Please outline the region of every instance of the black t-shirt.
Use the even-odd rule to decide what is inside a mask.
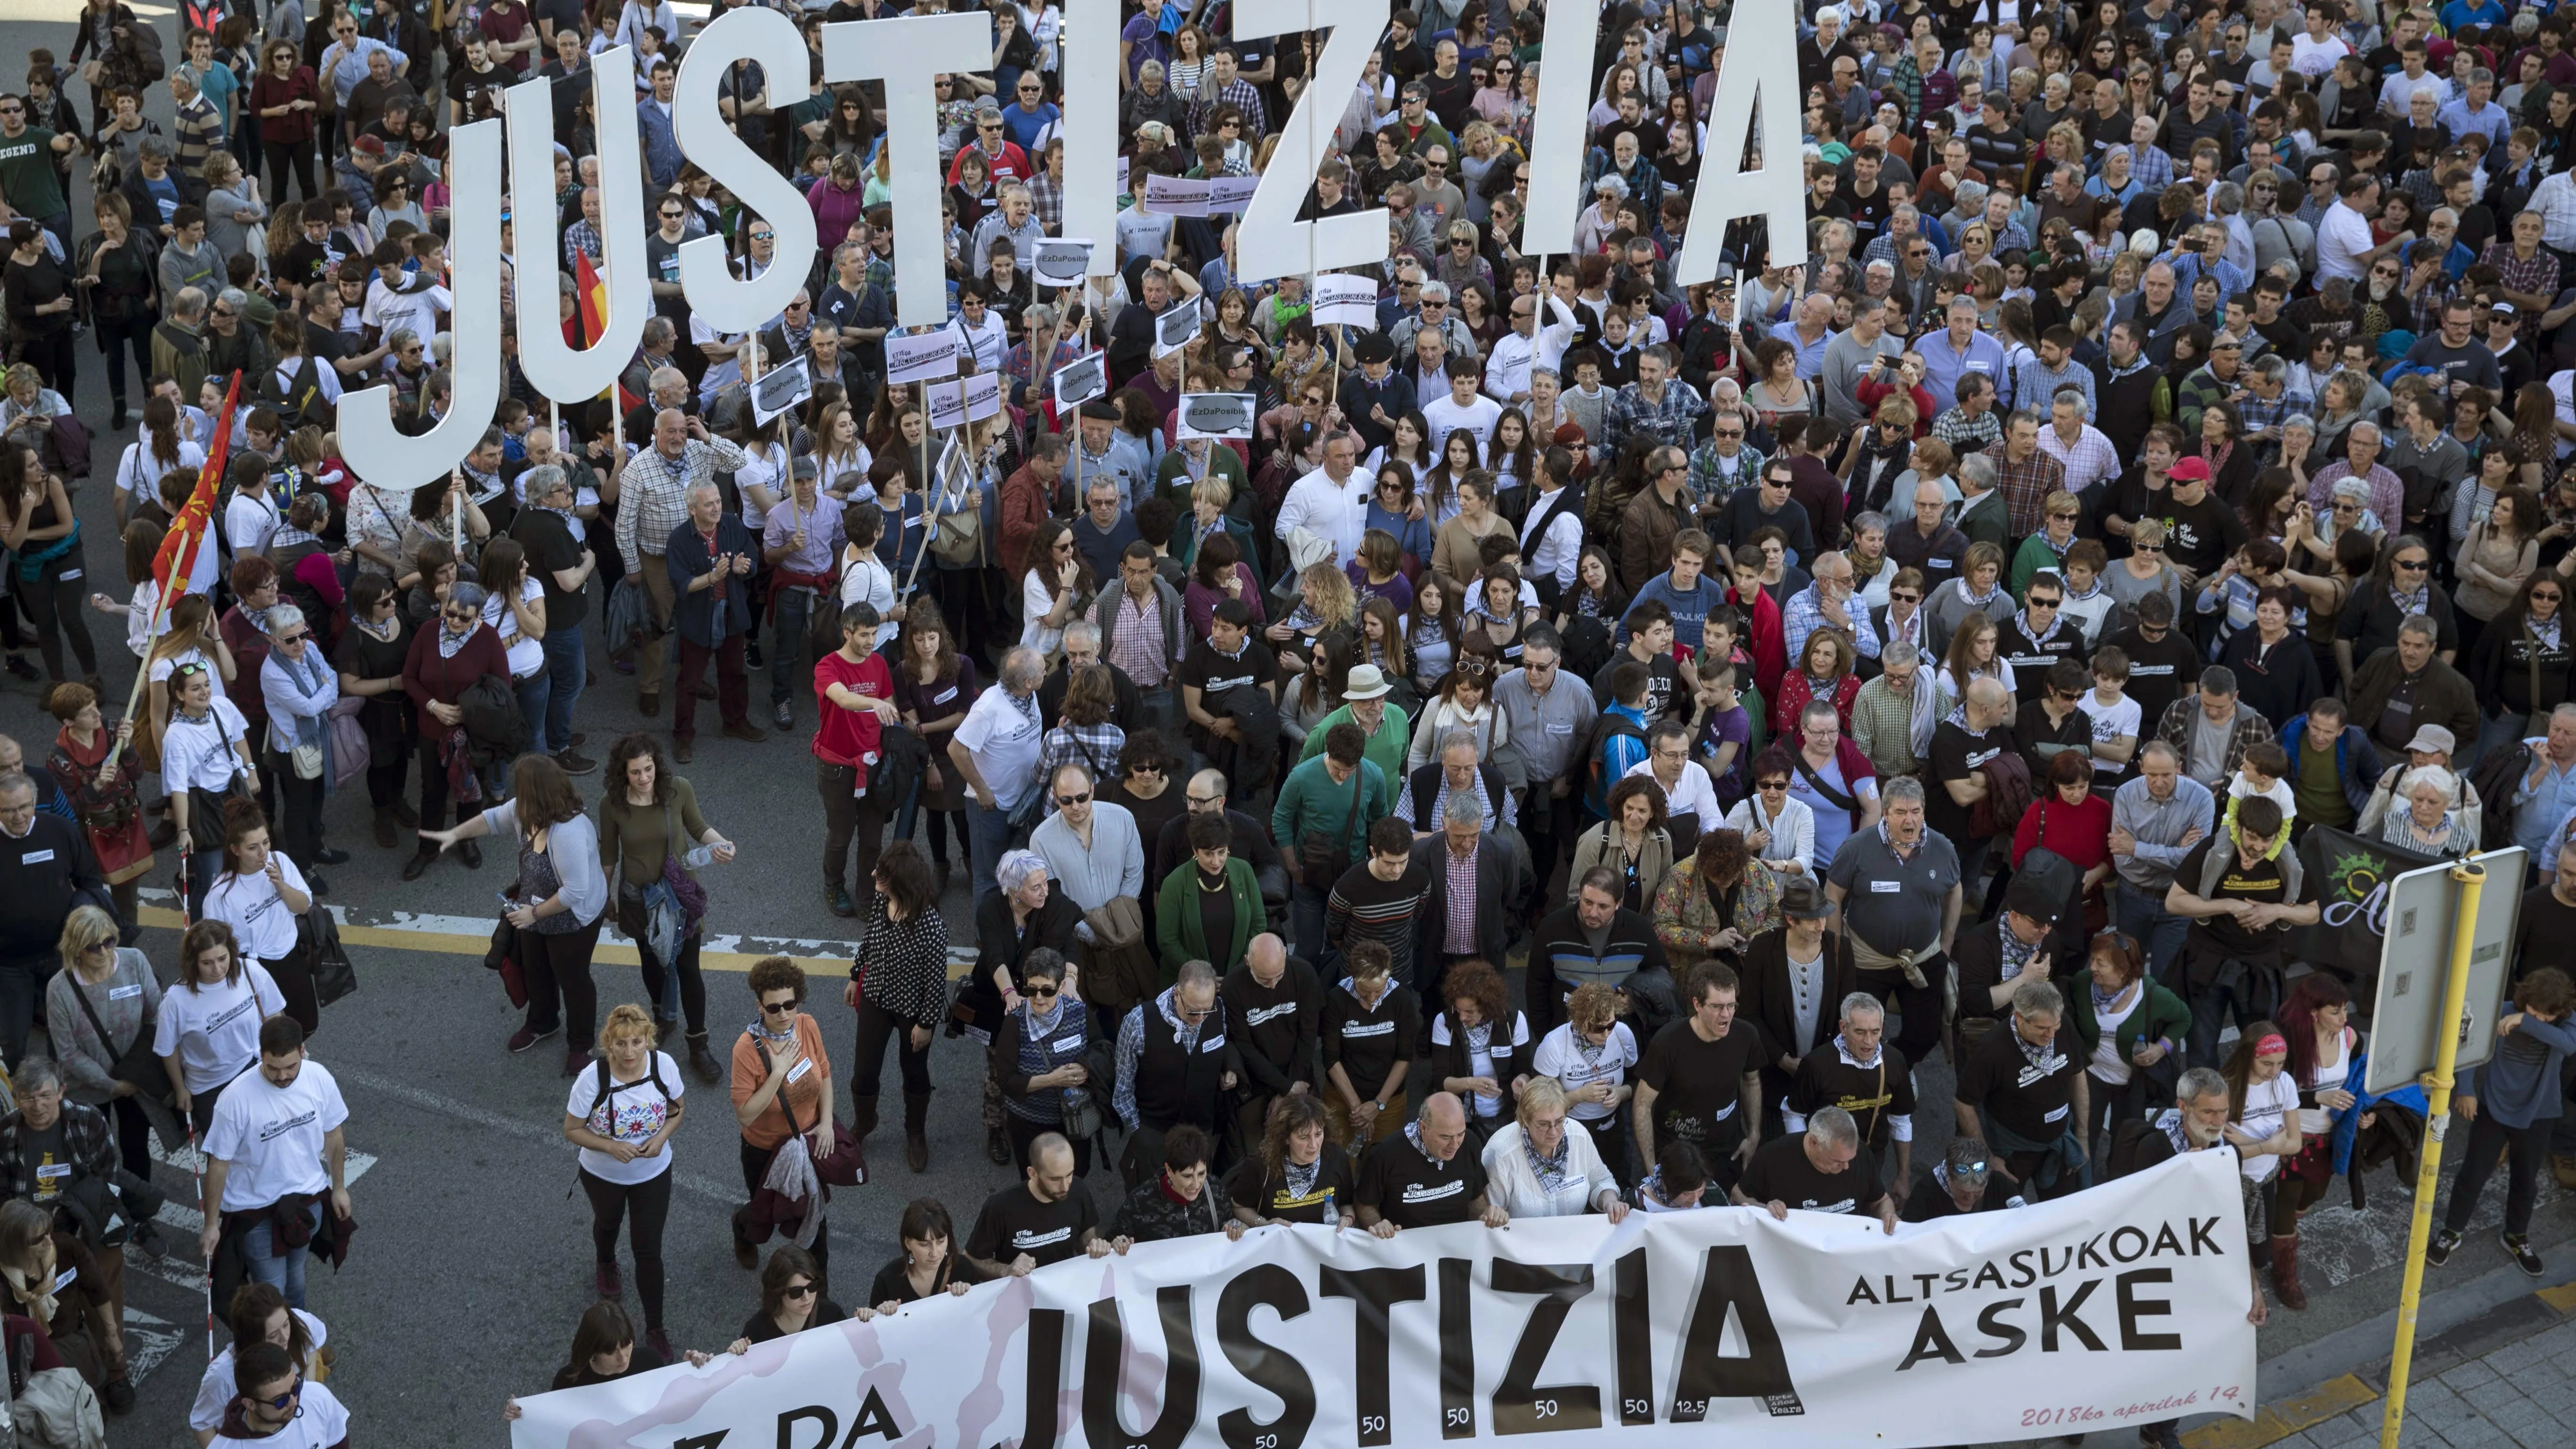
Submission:
[[[332,250],[327,246],[299,236],[275,261],[274,269],[276,277],[281,286],[300,288],[313,286],[324,280],[333,262]]]
[[[1745,1077],[1757,1071],[1764,1059],[1761,1030],[1749,1020],[1738,1017],[1726,1036],[1715,1042],[1703,1041],[1687,1019],[1673,1021],[1657,1033],[1645,1049],[1636,1071],[1636,1080],[1657,1093],[1652,1107],[1658,1143],[1668,1138],[1693,1143],[1712,1163],[1733,1149],[1745,1129],[1739,1111]]]
[[[545,597],[548,630],[578,626],[587,614],[587,590],[562,590],[554,576],[556,571],[579,568],[583,544],[569,523],[560,515],[535,507],[523,507],[512,521],[509,534],[525,547],[530,571],[538,578]]]
[[[2035,700],[2022,705],[2015,722],[2014,731],[2033,779],[2035,789],[2045,789],[2047,760],[2052,756],[2070,749],[2089,755],[2093,739],[2091,719],[2080,706],[2070,707],[2064,720],[2054,725],[2050,724],[2045,703]]]
[[[2061,619],[2041,638],[2035,638],[2029,633],[2027,613],[2017,613],[1999,622],[1996,648],[1998,656],[2008,662],[2014,672],[2016,702],[2027,707],[2045,694],[2048,672],[2056,663],[2070,661],[2082,665],[2086,657],[2080,628]]]
[[[877,1272],[870,1288],[866,1306],[875,1307],[889,1302],[906,1303],[918,1301],[924,1296],[913,1290],[908,1271],[907,1257],[900,1253]],[[971,1285],[986,1281],[985,1275],[970,1261],[952,1248],[948,1265],[949,1281]]]
[[[1917,1107],[1910,1066],[1894,1047],[1882,1045],[1878,1066],[1864,1068],[1849,1062],[1833,1042],[1823,1042],[1804,1056],[1787,1092],[1787,1107],[1805,1117],[1831,1105],[1850,1113],[1861,1130],[1864,1143],[1883,1151],[1892,1134],[1892,1117],[1913,1117]]]
[[[2159,508],[2147,515],[2163,520],[2169,529],[2165,555],[2173,563],[2203,576],[2212,573],[2248,539],[2248,531],[2239,512],[2205,489],[2199,503],[2186,506],[2175,502],[2169,489]]]
[[[756,1310],[745,1322],[740,1336],[755,1344],[766,1342],[786,1336],[766,1312]],[[849,1314],[829,1297],[818,1295],[813,1312],[806,1325],[807,1330],[844,1322]]]
[[[1677,662],[1668,654],[1657,654],[1644,661],[1649,673],[1649,692],[1643,715],[1648,729],[1660,721],[1671,706],[1679,676]],[[1633,661],[1634,654],[1621,649],[1593,679],[1590,685],[1597,705],[1604,710],[1616,702],[1610,691],[1610,678],[1622,664]]]
[[[446,89],[448,98],[458,107],[461,120],[470,121],[480,114],[497,114],[499,110],[499,92],[522,76],[507,66],[493,65],[481,73],[461,64],[450,73]],[[489,112],[478,110],[478,102],[489,102]]]
[[[1357,1182],[1350,1160],[1341,1147],[1328,1140],[1323,1144],[1312,1183],[1303,1194],[1291,1190],[1285,1180],[1269,1178],[1259,1153],[1248,1157],[1226,1179],[1225,1188],[1232,1201],[1269,1219],[1329,1225],[1338,1221],[1339,1213],[1357,1204]]]
[[[1401,1130],[1377,1142],[1362,1158],[1354,1199],[1401,1228],[1437,1226],[1474,1220],[1475,1204],[1485,1191],[1486,1178],[1474,1151],[1464,1143],[1447,1163],[1436,1163]]]
[[[2519,916],[2513,966],[2515,981],[2535,970],[2551,966],[2576,976],[2576,907],[2560,902],[2546,881],[2525,894]]]
[[[2304,880],[2298,898],[2291,898],[2284,869],[2278,854],[2245,868],[2233,845],[2216,836],[2198,844],[2177,868],[2175,881],[2190,893],[2203,898],[2298,904],[2310,897]],[[2227,915],[2194,920],[2190,928],[2190,940],[2230,956],[2257,962],[2273,960],[2283,948],[2290,933],[2286,926],[2249,930]],[[2222,845],[2229,853],[2228,866],[2213,890],[2203,893],[2204,876],[2211,849]]]
[[[2072,1125],[2072,1095],[2083,1066],[2082,1051],[2071,1029],[2062,1023],[2057,1040],[2036,1065],[2022,1050],[2014,1025],[2006,1020],[1969,1051],[1961,1067],[1955,1091],[1957,1100],[1978,1111],[1981,1122],[1995,1122],[2024,1139],[2046,1142],[2063,1135]]]
[[[2103,639],[2102,645],[2119,647],[2130,661],[2130,676],[2124,692],[2141,707],[2141,738],[2153,735],[2167,707],[2194,685],[2203,662],[2189,642],[2169,626],[2160,640],[2148,641],[2137,627]]]
[[[1226,692],[1236,688],[1269,683],[1277,678],[1277,665],[1272,651],[1248,636],[1240,654],[1231,658],[1219,652],[1205,639],[1192,642],[1179,671],[1180,684],[1202,690],[1201,708],[1211,715],[1223,715]]]
[[[1926,791],[1927,822],[1955,845],[1977,838],[1971,828],[1973,806],[1955,803],[1945,786],[1948,782],[1968,780],[1987,760],[2020,747],[2013,728],[2002,724],[1978,733],[1946,720],[1934,731],[1931,747],[1934,787]],[[1962,851],[1962,869],[1975,868]]]
[[[1738,1186],[1747,1198],[1757,1203],[1781,1202],[1791,1209],[1851,1215],[1871,1212],[1885,1196],[1878,1183],[1877,1163],[1866,1144],[1858,1148],[1856,1157],[1841,1173],[1820,1172],[1806,1156],[1804,1132],[1774,1138],[1757,1149]]]
[[[1007,1265],[1025,1252],[1041,1267],[1084,1254],[1084,1238],[1098,1228],[1098,1216],[1089,1191],[1080,1187],[1054,1203],[1039,1203],[1024,1183],[1002,1189],[986,1200],[967,1239],[964,1249],[969,1256]]]

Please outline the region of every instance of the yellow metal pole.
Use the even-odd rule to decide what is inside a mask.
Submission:
[[[2477,861],[2463,861],[2453,867],[2450,877],[2461,885],[2450,965],[2446,976],[2433,1071],[2421,1079],[2428,1098],[2426,1142],[2421,1156],[2406,1254],[2397,1329],[2380,1439],[2381,1449],[2398,1449],[2419,1314],[2425,1254],[2431,1231],[2433,1205],[2454,1084],[2460,1032],[2485,870]]]

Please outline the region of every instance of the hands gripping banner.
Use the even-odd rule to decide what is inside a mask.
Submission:
[[[1079,1258],[877,1317],[808,1331],[710,1362],[522,1400],[515,1449],[994,1449],[1340,1449],[1395,1445],[1541,1443],[1561,1433],[1646,1446],[1940,1445],[2116,1429],[2195,1413],[2253,1414],[2254,1331],[2235,1155],[2198,1152],[2060,1201],[1884,1233],[1875,1219],[1728,1209],[1525,1221],[1408,1231],[1391,1240],[1303,1225],[1137,1246],[1126,1256]]]

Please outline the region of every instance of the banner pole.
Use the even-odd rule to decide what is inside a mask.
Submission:
[[[2425,1144],[2421,1153],[2406,1251],[2395,1341],[2380,1438],[2381,1449],[2398,1449],[2420,1310],[2424,1260],[2432,1225],[2432,1211],[2453,1093],[2459,1041],[2458,1024],[2464,1013],[2485,870],[2477,861],[2465,860],[2452,867],[2450,878],[2460,884],[2451,957],[2445,982],[2442,1012],[2436,1019],[2437,1054],[2433,1071],[2421,1079],[2428,1098]]]

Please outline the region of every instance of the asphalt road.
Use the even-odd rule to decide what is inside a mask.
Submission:
[[[573,1325],[592,1297],[586,1209],[574,1193],[573,1150],[559,1137],[564,1091],[559,1054],[504,1052],[517,1018],[475,957],[508,863],[491,858],[479,872],[445,861],[416,884],[399,881],[402,855],[371,844],[362,790],[330,802],[328,835],[356,859],[330,871],[329,902],[347,912],[362,990],[330,1011],[313,1053],[339,1075],[353,1112],[347,1140],[367,1160],[352,1193],[361,1230],[347,1271],[315,1270],[310,1299],[342,1351],[336,1383],[368,1443],[409,1447],[498,1442],[505,1396],[542,1388],[565,1356]],[[711,870],[711,1017],[720,1051],[751,1013],[740,975],[754,951],[788,949],[822,977],[814,1007],[845,1079],[853,1026],[836,988],[849,926],[825,911],[813,862],[822,826],[804,742],[813,714],[800,700],[800,729],[756,746],[704,733],[690,775],[712,822],[741,846],[735,864]],[[977,1055],[966,1042],[943,1040],[934,1051],[933,1167],[921,1177],[904,1170],[898,1134],[874,1139],[871,1181],[832,1209],[837,1278],[863,1280],[893,1251],[891,1223],[912,1196],[938,1195],[964,1223],[1009,1174],[982,1155]],[[679,1183],[667,1235],[671,1336],[683,1346],[720,1347],[756,1303],[756,1281],[731,1261],[726,1220],[739,1195],[734,1135],[721,1116],[700,1115],[674,1142]],[[2268,1357],[2385,1310],[2394,1302],[2407,1199],[2383,1171],[2369,1213],[2323,1208],[2309,1221],[2306,1280],[2315,1306],[2304,1315],[2276,1311],[2261,1341]],[[184,1415],[205,1361],[204,1302],[196,1274],[135,1258],[129,1311],[142,1401],[109,1429],[116,1445],[185,1446]],[[0,2],[0,55],[46,46],[67,54],[75,0]],[[603,668],[578,717],[595,756],[622,732],[643,727],[631,681]],[[91,570],[115,576],[105,476],[130,435],[101,434],[98,477],[75,492]],[[1933,1161],[1948,1137],[1949,1068],[1937,1060],[1922,1070],[1917,1162]],[[53,728],[25,683],[0,679],[0,726],[40,757]],[[598,974],[603,1005],[645,999],[631,956],[606,948]],[[98,431],[110,412],[99,357],[84,341],[76,403]],[[2576,1214],[2551,1186],[2534,1237],[2556,1253],[2576,1231]],[[112,620],[92,627],[113,689],[133,678]],[[2491,1269],[2492,1236],[2474,1234],[2451,1271],[2466,1276]],[[962,868],[942,906],[963,939],[970,910]],[[176,940],[164,925],[144,940],[167,976]],[[186,1201],[187,1171],[170,1164],[159,1176]],[[1112,1206],[1114,1175],[1099,1169],[1090,1184]],[[134,8],[166,25],[168,7],[142,2]],[[173,1225],[194,1227],[183,1205]]]

